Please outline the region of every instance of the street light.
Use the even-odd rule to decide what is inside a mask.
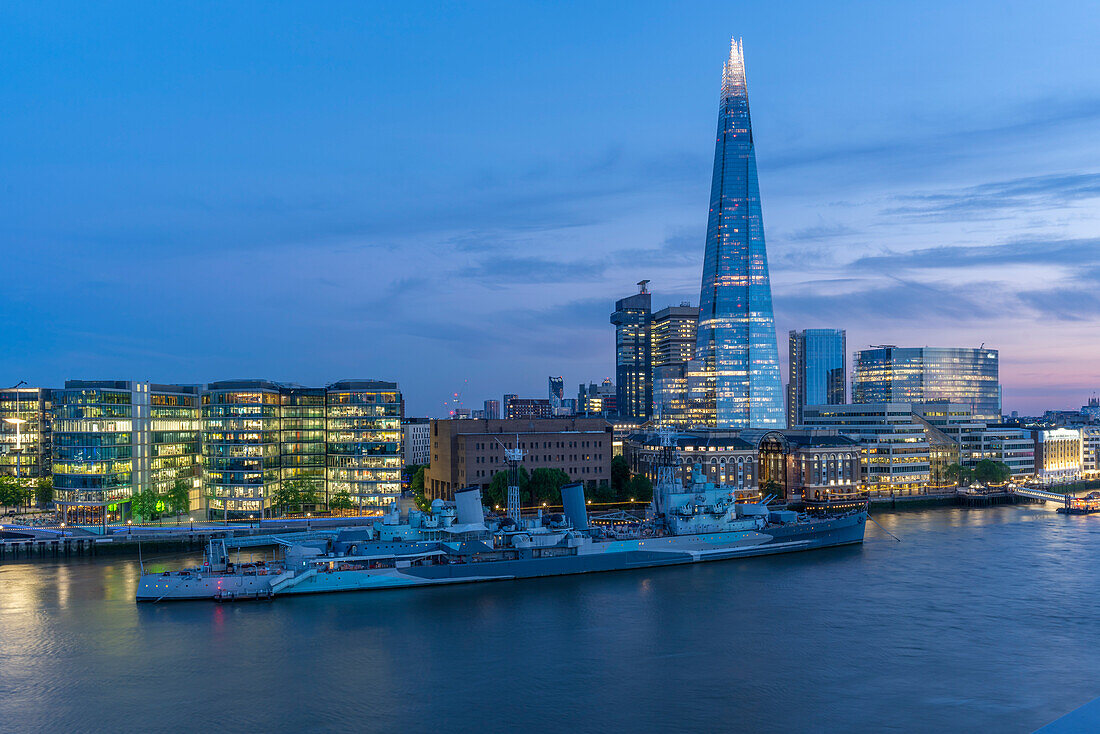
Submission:
[[[311,513],[307,512],[306,516],[307,520],[307,531],[309,531],[310,527],[310,523]]]
[[[128,536],[132,535],[132,519],[127,519],[128,532]]]

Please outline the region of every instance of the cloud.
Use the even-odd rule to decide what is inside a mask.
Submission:
[[[487,257],[476,263],[462,268],[459,272],[459,276],[476,280],[487,286],[501,288],[522,284],[551,283],[563,283],[597,279],[602,276],[606,266],[602,261],[559,261],[536,257],[516,257],[499,256]]]
[[[778,318],[791,322],[826,320],[849,323],[856,321],[908,321],[918,318],[925,322],[969,322],[987,319],[1001,313],[1001,304],[985,296],[996,287],[991,284],[981,284],[965,293],[941,288],[919,282],[895,279],[888,286],[876,281],[860,279],[836,279],[820,283],[805,283],[774,293],[773,302]]]
[[[850,267],[859,270],[870,270],[887,273],[895,273],[917,269],[941,268],[956,269],[967,267],[1015,264],[1055,264],[1077,267],[1093,264],[1100,265],[1100,238],[1076,238],[1072,239],[1037,239],[1019,240],[1002,244],[981,246],[944,246],[917,249],[904,252],[889,252],[877,255],[861,257],[851,263]]]
[[[1025,305],[1039,312],[1042,316],[1063,321],[1093,321],[1100,315],[1100,297],[1095,289],[1072,288],[1068,289],[1053,289],[1045,291],[1027,291],[1019,293],[1017,297]]]
[[[971,219],[977,216],[1003,212],[1005,216],[1017,216],[1022,209],[1048,209],[1100,196],[1100,173],[1080,173],[1033,176],[986,183],[945,193],[901,195],[895,198],[905,205],[885,209],[882,214],[886,216],[941,220],[949,218]]]

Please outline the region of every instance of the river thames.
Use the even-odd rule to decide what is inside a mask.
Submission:
[[[0,719],[14,731],[186,730],[475,732],[534,731],[1031,731],[1100,695],[1100,624],[1097,620],[1100,517],[1064,517],[1049,509],[1030,506],[876,512],[874,518],[900,542],[870,523],[864,546],[684,567],[430,589],[312,596],[228,605],[194,602],[136,606],[133,598],[139,571],[136,561],[111,559],[15,563],[0,566]]]

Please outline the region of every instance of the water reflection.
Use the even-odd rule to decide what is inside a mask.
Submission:
[[[414,591],[303,597],[228,605],[197,602],[138,606],[132,601],[140,569],[136,561],[106,558],[0,565],[0,719],[19,723],[18,730],[189,729],[221,727],[270,730],[390,730],[505,731],[565,724],[580,730],[647,731],[673,720],[678,728],[706,730],[1031,730],[1098,694],[1100,632],[1093,620],[1100,517],[1066,517],[1034,506],[979,509],[933,509],[878,513],[875,517],[900,543],[872,524],[863,547],[685,567]]]

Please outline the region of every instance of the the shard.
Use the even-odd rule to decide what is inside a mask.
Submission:
[[[741,41],[734,40],[723,74],[705,254],[701,286],[696,358],[689,370],[689,401],[692,423],[723,428],[781,428],[785,426],[783,396],[766,253],[757,170],[747,94],[744,60]]]

